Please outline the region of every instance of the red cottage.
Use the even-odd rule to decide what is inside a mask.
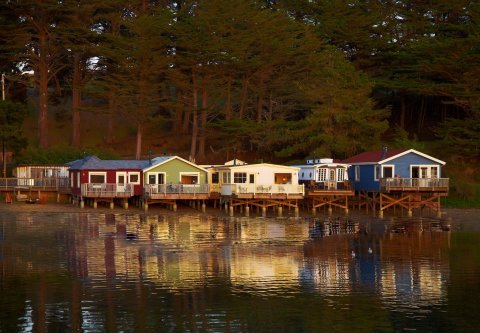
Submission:
[[[148,166],[150,162],[147,160],[102,160],[95,156],[86,156],[88,157],[68,163],[69,167],[69,179],[71,188],[73,203],[79,202],[83,209],[85,201],[92,204],[95,209],[97,206],[97,202],[106,202],[110,204],[110,208],[113,208],[115,200],[128,209],[128,199],[135,199],[139,200],[143,193],[142,169]]]

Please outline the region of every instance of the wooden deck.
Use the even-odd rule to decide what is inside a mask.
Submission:
[[[108,184],[100,183],[88,183],[86,184],[82,184],[81,189],[81,193],[82,197],[87,198],[109,199],[118,198],[129,198],[133,196],[133,190],[134,188],[132,184],[124,184],[106,183]]]
[[[395,192],[431,192],[448,193],[449,189],[449,178],[381,178],[380,181],[380,192],[384,193]]]

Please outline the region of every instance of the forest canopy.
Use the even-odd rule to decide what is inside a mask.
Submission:
[[[121,156],[141,158],[153,153],[177,153],[203,163],[235,156],[286,162],[313,156],[345,158],[366,150],[388,145],[410,148],[424,141],[427,152],[449,160],[479,159],[480,81],[480,6],[477,1],[453,0],[425,1],[217,0],[202,1],[48,0],[2,1],[0,8],[0,69],[6,76],[6,98],[29,105],[35,136],[28,139],[30,148],[48,149],[62,143],[80,150],[92,147],[116,147]]]

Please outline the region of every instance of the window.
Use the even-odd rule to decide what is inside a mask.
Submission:
[[[374,166],[374,180],[377,181],[379,180],[380,176],[381,170],[379,165],[375,165],[377,166]]]
[[[71,174],[70,172],[70,185],[73,189],[74,185],[74,175],[76,175],[72,172]]]
[[[231,180],[230,176],[230,172],[222,172],[222,183],[225,184],[230,184]]]
[[[104,172],[90,172],[89,175],[89,183],[106,183],[106,173]]]
[[[199,183],[198,174],[181,174],[180,184],[197,184]]]
[[[80,187],[80,172],[77,172],[77,182],[76,186],[79,187]]]
[[[411,178],[438,178],[439,176],[439,166],[435,165],[426,165],[424,166],[411,166]]]
[[[355,172],[355,181],[360,181],[360,166],[356,165],[354,170]]]
[[[212,174],[212,184],[218,184],[219,182],[219,173],[217,172],[213,173]]]
[[[250,174],[249,177],[249,183],[251,184],[255,183],[255,176],[254,174]]]
[[[318,181],[326,181],[327,175],[327,170],[326,168],[322,168],[318,170]]]
[[[385,178],[393,178],[394,174],[394,166],[388,165],[389,166],[386,165],[382,166],[382,177]]]
[[[304,172],[302,172],[301,174],[302,180],[304,177]]]
[[[165,173],[148,173],[148,184],[165,184]]]
[[[341,168],[337,168],[337,181],[344,181],[345,177],[345,169]]]
[[[247,178],[247,174],[242,172],[235,172],[234,175],[234,182],[235,184],[246,183]]]
[[[140,173],[138,172],[132,172],[128,174],[129,182],[129,183],[134,184],[140,184]]]

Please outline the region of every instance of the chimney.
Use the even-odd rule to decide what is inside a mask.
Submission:
[[[382,154],[381,159],[382,160],[386,158],[388,152],[388,148],[387,146],[383,146],[382,150]]]

